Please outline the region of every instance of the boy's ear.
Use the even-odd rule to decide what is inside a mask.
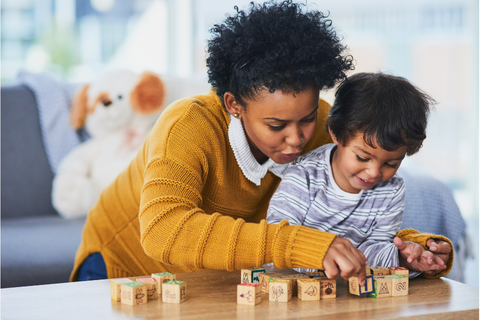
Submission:
[[[230,92],[226,92],[224,95],[224,103],[225,107],[229,113],[233,116],[234,116],[235,114],[239,116],[235,118],[240,119],[243,111],[244,111],[243,107],[235,100],[235,96]]]
[[[328,131],[334,144],[338,145],[339,144],[336,138],[336,137],[331,130],[329,126],[328,129]]]

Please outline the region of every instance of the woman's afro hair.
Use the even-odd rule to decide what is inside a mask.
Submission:
[[[347,49],[340,42],[328,16],[318,11],[302,12],[302,4],[293,3],[291,0],[279,2],[273,0],[262,4],[250,3],[248,12],[239,10],[235,5],[236,14],[227,17],[223,24],[216,24],[210,31],[213,36],[208,42],[208,55],[207,62],[209,81],[222,101],[226,91],[231,92],[239,103],[245,106],[245,99],[254,99],[258,92],[266,87],[272,93],[277,91],[298,93],[310,86],[320,90],[333,87],[339,81],[346,77],[345,72],[354,69],[352,55],[341,55]]]

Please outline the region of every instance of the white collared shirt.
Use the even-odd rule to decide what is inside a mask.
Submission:
[[[290,164],[278,164],[269,158],[264,164],[259,164],[253,155],[250,148],[241,120],[230,115],[230,119],[231,121],[228,128],[228,133],[229,141],[234,153],[237,162],[242,172],[246,178],[258,186],[261,184],[261,179],[270,171],[281,178]]]

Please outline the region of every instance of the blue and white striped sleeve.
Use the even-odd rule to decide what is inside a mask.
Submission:
[[[266,219],[268,223],[277,224],[286,219],[291,225],[303,225],[307,213],[311,203],[310,196],[310,181],[308,173],[301,165],[293,165],[288,168],[277,189],[270,201]]]
[[[378,215],[374,224],[374,229],[367,239],[359,245],[358,249],[362,251],[367,259],[370,266],[381,266],[388,267],[399,266],[399,251],[393,242],[394,237],[399,230],[402,222],[405,198],[405,186],[403,182],[396,191],[391,201],[386,210]],[[413,272],[415,273],[410,272],[410,276],[414,277],[420,273]]]

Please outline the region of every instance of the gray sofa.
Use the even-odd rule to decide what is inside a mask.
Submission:
[[[79,244],[85,219],[66,220],[58,216],[51,203],[51,190],[53,174],[48,163],[42,139],[35,97],[29,89],[23,85],[2,85],[1,96],[1,204],[1,288],[9,287],[67,282],[73,266],[74,257]]]

